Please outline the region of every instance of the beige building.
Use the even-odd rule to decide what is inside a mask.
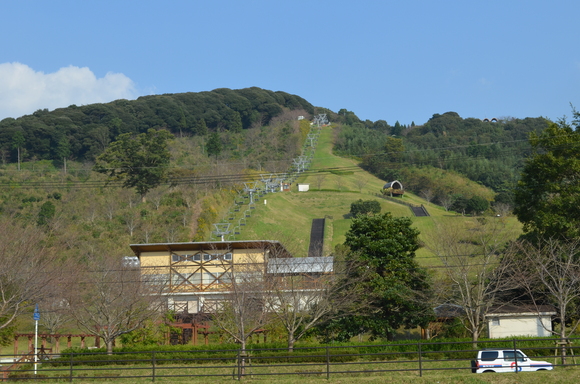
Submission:
[[[292,256],[279,241],[262,240],[252,241],[171,243],[139,244],[130,245],[136,257],[124,259],[139,266],[143,275],[147,275],[147,279],[167,284],[168,309],[181,313],[214,312],[232,288],[232,275],[237,274],[265,274],[268,258],[291,258]]]
[[[551,336],[552,326],[551,318],[557,314],[552,306],[526,307],[509,305],[505,305],[500,307],[492,308],[486,316],[488,325],[489,338],[500,338],[518,336],[523,336],[544,337]]]

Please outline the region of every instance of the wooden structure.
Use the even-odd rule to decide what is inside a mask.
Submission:
[[[300,257],[294,258],[279,241],[259,240],[252,241],[134,244],[130,246],[134,253],[137,263],[145,280],[167,284],[165,293],[167,308],[175,313],[176,321],[169,325],[182,331],[170,336],[170,343],[175,344],[198,344],[203,336],[205,344],[209,342],[211,315],[219,311],[232,292],[232,282],[237,273],[267,275],[284,279],[284,276],[298,275],[305,276],[304,282],[306,290],[304,294],[311,294],[312,290],[319,289],[319,277],[333,272],[333,257]],[[265,329],[257,332],[253,337],[266,339]]]
[[[259,240],[252,241],[169,243],[143,244],[131,244],[131,248],[138,259],[142,274],[147,276],[147,280],[167,282],[168,286],[166,291],[167,303],[168,308],[179,314],[214,313],[231,288],[232,277],[236,272],[250,269],[263,270],[269,257],[281,258],[288,258],[293,257],[279,241]]]
[[[386,183],[383,187],[383,194],[390,195],[391,197],[396,196],[402,196],[404,193],[404,189],[400,181],[396,180],[391,182]]]
[[[86,343],[86,339],[94,338],[94,345],[96,348],[100,348],[100,337],[96,335],[86,334],[37,334],[41,341],[41,348],[44,350],[50,350],[54,353],[60,353],[60,339],[65,338],[67,339],[67,348],[72,348],[72,338],[81,338],[81,348],[87,348]],[[34,347],[34,341],[35,333],[20,333],[14,335],[14,356],[18,356],[19,343],[19,339],[23,337],[27,338],[28,344],[27,351],[33,351]],[[55,340],[53,348],[47,348],[47,344],[49,337]]]

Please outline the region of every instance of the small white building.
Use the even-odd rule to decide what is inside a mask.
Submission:
[[[309,191],[309,184],[298,184],[298,191],[300,192],[304,192]]]
[[[552,306],[526,306],[504,305],[503,306],[495,307],[490,310],[486,316],[488,326],[489,338],[501,338],[517,336],[521,336],[544,337],[551,336],[552,326],[552,317],[557,314]]]

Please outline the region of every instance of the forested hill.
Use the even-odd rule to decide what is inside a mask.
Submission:
[[[82,161],[91,160],[122,132],[145,132],[150,128],[164,128],[177,135],[205,135],[209,131],[223,130],[237,132],[250,127],[268,125],[273,118],[289,110],[304,111],[313,115],[314,109],[310,103],[298,96],[279,91],[275,92],[254,87],[244,89],[234,90],[223,88],[207,92],[171,94],[140,97],[136,100],[117,100],[109,103],[80,106],[73,105],[51,111],[44,109],[16,119],[6,118],[0,122],[0,150],[4,161],[16,162],[19,147],[22,159],[59,160],[65,158]]]
[[[339,154],[360,158],[362,167],[384,180],[405,179],[407,185],[417,192],[430,190],[434,192],[438,187],[427,177],[415,177],[421,173],[416,168],[425,169],[431,167],[454,171],[499,192],[511,192],[520,174],[524,159],[530,154],[529,133],[534,132],[539,133],[549,125],[545,118],[503,119],[496,121],[484,121],[474,118],[463,118],[453,111],[435,115],[424,125],[401,126],[397,123],[393,128],[387,125],[368,127],[368,125],[355,124],[343,127],[336,140],[335,151]],[[416,179],[416,184],[409,181]]]

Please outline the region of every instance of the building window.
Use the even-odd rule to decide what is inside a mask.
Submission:
[[[500,321],[499,317],[493,317],[491,323],[492,321],[492,326],[500,326]]]
[[[232,259],[232,253],[226,253],[224,256],[224,260],[228,260],[231,261]]]
[[[204,261],[211,261],[212,259],[212,255],[208,254],[204,254],[203,257]]]

